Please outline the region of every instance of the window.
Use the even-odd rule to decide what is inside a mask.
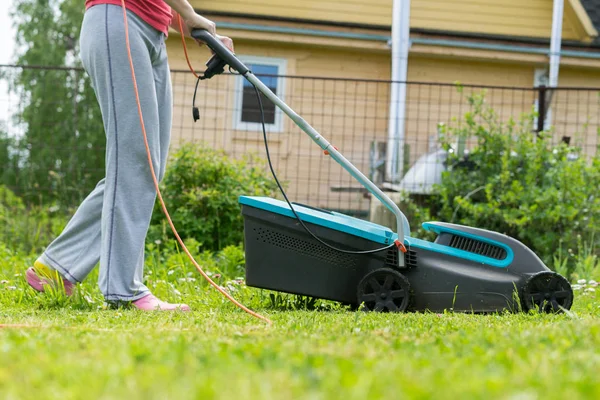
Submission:
[[[234,113],[234,129],[239,130],[262,131],[260,108],[254,87],[244,77],[237,77]],[[284,100],[284,81],[280,76],[285,74],[286,64],[285,60],[279,59],[256,57],[239,57],[252,72],[276,95],[280,98]],[[265,124],[268,132],[282,132],[282,112],[269,100],[261,93],[261,98],[263,106],[265,119]]]

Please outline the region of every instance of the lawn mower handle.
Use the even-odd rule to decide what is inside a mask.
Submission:
[[[227,47],[218,39],[206,30],[202,29],[194,29],[190,32],[192,37],[205,43],[219,57],[234,69],[244,76],[249,70]]]
[[[307,134],[311,137],[314,142],[321,147],[325,154],[330,156],[345,169],[364,187],[387,207],[396,216],[398,239],[400,244],[404,245],[404,235],[410,232],[410,227],[406,217],[392,200],[347,159],[306,121],[293,110],[282,100],[278,97],[243,64],[221,41],[205,30],[195,29],[191,32],[192,37],[206,43],[214,52],[216,56],[220,58],[242,75],[279,108],[299,127]],[[398,267],[405,267],[405,262],[404,257],[398,256]],[[211,64],[212,58],[208,64]]]

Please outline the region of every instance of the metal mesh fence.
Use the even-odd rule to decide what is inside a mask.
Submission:
[[[418,192],[424,191],[439,179],[443,168],[439,136],[450,127],[458,129],[465,124],[465,116],[474,110],[474,98],[484,99],[484,107],[494,110],[498,121],[507,122],[512,119],[517,123],[527,114],[539,113],[540,117],[527,121],[533,135],[538,129],[538,120],[543,121],[540,127],[551,128],[553,144],[563,140],[580,147],[587,156],[593,155],[597,152],[600,105],[600,89],[560,89],[503,87],[407,82],[407,91],[404,139],[401,146],[404,150],[404,180],[393,185],[387,185],[385,162],[392,144],[388,134],[390,114],[390,81],[380,81],[287,76],[277,77],[279,93],[286,103],[306,120],[362,171],[380,186]],[[290,120],[281,115],[281,123],[269,124],[267,129],[272,160],[279,177],[288,182],[288,192],[294,200],[332,209],[363,215],[368,210],[370,199],[356,181],[330,158],[325,156],[319,147]],[[174,143],[185,141],[203,141],[236,157],[252,152],[265,156],[261,133],[256,124],[239,123],[246,108],[257,113],[256,102],[243,103],[242,77],[221,76],[200,84],[197,102],[201,111],[201,120],[194,124],[191,115],[191,100],[193,93],[194,78],[188,73],[175,72],[173,76],[176,90],[175,119],[173,127]]]
[[[28,204],[65,203],[76,206],[103,176],[104,138],[101,116],[83,72],[77,69],[10,66],[2,66],[0,76],[5,86],[14,81],[15,75],[26,71],[30,90],[17,89],[0,95],[0,159],[2,170],[0,183],[22,196]],[[500,121],[519,120],[523,114],[539,109],[541,117],[531,123],[532,135],[540,127],[552,127],[552,140],[556,143],[563,140],[580,147],[587,156],[596,154],[599,144],[600,89],[568,88],[555,89],[503,87],[407,82],[407,90],[403,153],[405,178],[394,186],[415,191],[424,190],[438,179],[443,168],[439,138],[445,127],[459,128],[465,124],[464,116],[473,110],[473,96],[484,96],[486,105],[495,111]],[[391,146],[388,131],[390,115],[390,89],[393,82],[290,76],[261,76],[263,80],[289,105],[334,145],[356,166],[379,185],[385,186],[387,151]],[[254,94],[244,86],[242,77],[226,74],[200,83],[196,99],[201,119],[194,123],[192,116],[192,99],[196,80],[188,71],[173,71],[174,110],[172,132],[172,149],[184,142],[202,142],[212,147],[225,150],[232,158],[251,153],[261,156],[263,165],[267,167]],[[287,117],[267,103],[267,130],[272,161],[279,178],[286,183],[288,195],[295,201],[366,217],[371,199],[348,173],[327,156]]]

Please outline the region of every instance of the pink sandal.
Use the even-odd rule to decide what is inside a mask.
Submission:
[[[28,268],[26,272],[26,279],[29,285],[38,292],[44,292],[46,284],[56,288],[63,286],[65,293],[69,296],[71,296],[75,285],[62,277],[57,271],[53,270],[37,261],[36,261],[33,267]]]
[[[153,294],[149,294],[137,300],[132,302],[133,306],[141,310],[148,311],[173,311],[177,310],[186,312],[191,311],[190,307],[185,304],[171,304],[157,299]]]

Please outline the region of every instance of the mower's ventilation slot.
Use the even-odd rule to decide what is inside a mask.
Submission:
[[[397,267],[398,265],[398,249],[394,248],[388,250],[385,263],[390,266]],[[406,267],[417,267],[417,252],[413,250],[408,249],[405,260],[406,260]]]
[[[469,238],[453,235],[448,246],[458,249],[466,251],[488,257],[500,260],[506,259],[507,255],[506,250],[498,246],[487,243]]]
[[[267,244],[273,245],[284,249],[296,251],[296,252],[322,260],[332,264],[352,268],[356,268],[356,257],[352,255],[339,252],[329,248],[319,243],[313,243],[286,235],[272,230],[261,228],[254,228],[257,240]]]

